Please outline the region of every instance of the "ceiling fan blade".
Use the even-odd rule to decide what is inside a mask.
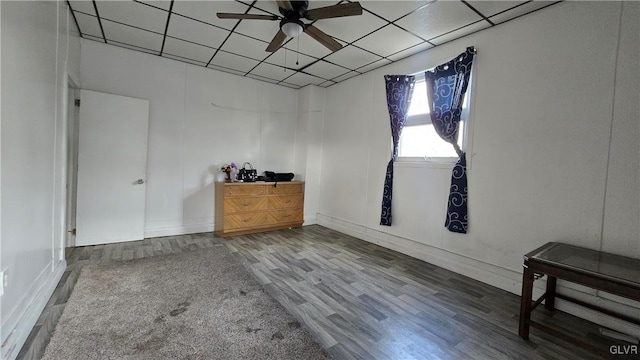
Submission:
[[[292,10],[293,8],[289,0],[276,0],[277,3],[279,7],[288,10]]]
[[[312,25],[307,25],[304,30],[304,32],[323,45],[333,52],[340,50],[343,46],[324,32],[317,28]]]
[[[362,15],[362,8],[359,2],[353,2],[351,3],[347,3],[307,10],[304,17],[310,20],[314,20],[347,16]]]
[[[217,13],[217,17],[221,19],[242,19],[265,20],[278,20],[279,18],[278,16],[272,15],[247,14],[232,13]]]
[[[286,35],[281,31],[283,30],[279,30],[277,34],[274,37],[268,46],[265,51],[270,52],[274,52],[278,50],[283,43],[286,38]]]

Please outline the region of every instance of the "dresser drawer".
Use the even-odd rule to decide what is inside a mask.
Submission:
[[[224,213],[234,213],[252,211],[262,210],[266,210],[269,206],[269,200],[265,197],[232,197],[224,199]]]
[[[272,218],[275,223],[284,223],[302,221],[303,219],[303,209],[288,209],[284,210],[279,210],[271,211],[270,214]]]
[[[245,196],[266,195],[266,186],[262,185],[256,185],[252,184],[250,185],[236,185],[228,186],[224,187],[224,197],[231,196]]]
[[[303,194],[296,194],[292,195],[287,195],[269,196],[269,209],[277,209],[298,208],[302,208],[304,201]]]
[[[277,186],[269,185],[268,188],[268,194],[275,195],[288,194],[292,194],[303,193],[303,183],[277,183]]]
[[[224,227],[225,231],[229,230],[254,227],[268,225],[273,223],[273,217],[266,212],[255,212],[253,213],[238,214],[226,215],[225,213],[224,220]]]

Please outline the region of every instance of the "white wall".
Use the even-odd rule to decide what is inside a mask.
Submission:
[[[325,93],[326,89],[313,86],[306,86],[298,91],[298,120],[296,130],[295,167],[296,180],[300,180],[305,181],[305,193],[304,224],[308,225],[317,223],[316,218],[319,200],[320,179],[322,152],[322,132],[324,113]]]
[[[0,357],[10,359],[15,357],[48,300],[65,268],[63,252],[65,214],[64,210],[66,153],[66,98],[67,74],[79,70],[73,66],[79,62],[67,55],[67,45],[75,40],[68,36],[69,16],[65,2],[1,2],[2,85],[1,168],[1,242],[0,269],[8,275],[8,283],[1,298],[0,321],[0,342],[2,346]]]
[[[83,40],[81,45],[81,66],[82,88],[102,92],[150,100],[150,110],[145,237],[209,231],[213,230],[214,208],[214,182],[221,175],[219,168],[223,163],[234,162],[240,166],[247,160],[260,172],[267,170],[282,172],[293,172],[297,114],[297,94],[295,90],[221,72],[91,41]]]
[[[423,259],[515,293],[520,294],[522,255],[549,241],[560,241],[640,258],[638,223],[638,118],[638,3],[627,2],[621,19],[621,2],[566,2],[452,42],[328,88],[326,95],[322,166],[318,220],[322,224]],[[451,166],[397,163],[394,176],[393,227],[379,226],[380,206],[386,165],[392,152],[383,74],[413,74],[449,60],[471,45],[478,47],[475,68],[475,84],[471,114],[472,146],[469,150],[469,233],[465,235],[448,232],[444,225]],[[630,307],[594,298],[596,291],[562,283],[565,292],[600,303],[637,317],[639,304],[617,299]],[[640,333],[639,329],[608,319],[604,320],[560,301],[560,308],[629,332]],[[608,166],[610,144],[611,160]]]

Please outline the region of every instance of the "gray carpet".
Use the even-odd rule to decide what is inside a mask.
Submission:
[[[83,269],[46,350],[43,359],[290,359],[328,359],[328,355],[299,323],[251,277],[247,270],[220,244],[212,248],[136,260],[90,265]]]

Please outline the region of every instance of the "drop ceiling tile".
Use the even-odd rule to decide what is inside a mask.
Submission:
[[[136,51],[150,54],[157,55],[159,54],[159,51],[157,51],[127,44],[126,43],[122,43],[115,41],[110,41],[109,44],[110,45],[116,46]]]
[[[360,73],[353,71],[351,71],[347,73],[332,79],[333,81],[338,82],[344,81],[350,78],[360,75]]]
[[[496,24],[504,22],[514,18],[528,13],[534,11],[538,10],[546,6],[550,5],[554,3],[553,1],[531,1],[514,8],[491,17],[488,19]]]
[[[427,42],[422,43],[414,46],[391,55],[387,56],[387,58],[393,61],[397,61],[404,58],[418,53],[433,47],[434,46]]]
[[[239,33],[263,40],[267,42],[270,42],[279,30],[279,21],[261,20],[245,20],[247,19],[241,21],[235,31]],[[251,14],[272,15],[261,10],[252,9],[248,12]]]
[[[206,63],[211,59],[216,50],[211,48],[167,37],[164,44],[163,54],[165,53],[182,57]]]
[[[75,14],[78,24],[80,31],[83,35],[90,35],[102,38],[102,34],[99,23],[97,17],[91,16],[76,12]]]
[[[467,3],[473,7],[485,16],[489,17],[499,13],[517,6],[521,4],[526,3],[526,1],[498,1],[476,0],[467,0]]]
[[[241,3],[233,1],[175,1],[174,3],[173,12],[211,24],[231,30],[236,24],[238,20],[232,19],[218,19],[216,15],[217,12],[237,13],[244,13],[249,7]]]
[[[305,72],[326,79],[331,79],[335,77],[339,76],[349,71],[349,70],[337,65],[332,64],[322,60],[317,62],[304,69]]]
[[[280,16],[281,14],[278,9],[278,7],[276,1],[268,0],[259,0],[254,4],[254,8],[258,11],[250,13],[267,13]],[[250,4],[253,2],[250,0],[248,0],[243,2],[246,4]]]
[[[298,38],[294,39],[287,44],[287,47],[293,49],[299,49],[299,52],[318,58],[322,58],[332,53],[332,51],[305,33],[302,33]],[[337,39],[337,41],[344,46],[348,44]]]
[[[350,43],[374,31],[387,24],[387,22],[367,12],[363,12],[363,14],[359,16],[341,17],[338,18],[322,19],[314,23],[314,26],[333,37]]]
[[[285,80],[285,82],[290,84],[297,85],[301,87],[311,84],[314,85],[319,85],[327,80],[299,72],[297,72]]]
[[[292,75],[292,70],[286,69],[282,67],[263,62],[254,69],[252,70],[250,74],[255,74],[255,75],[277,80],[280,81]]]
[[[421,0],[419,1],[365,1],[361,3],[364,8],[389,21],[394,21],[403,16],[435,0]]]
[[[283,82],[282,82],[280,83],[279,84],[279,85],[295,89],[300,89],[301,87],[302,86],[287,83]]]
[[[475,23],[449,33],[444,35],[430,40],[430,42],[436,45],[440,45],[449,41],[462,37],[489,27],[491,26],[487,21],[482,20]]]
[[[256,75],[248,74],[246,77],[261,81],[268,82],[274,84],[276,84],[280,81],[272,79]]]
[[[171,1],[159,0],[144,1],[134,0],[134,1],[151,6],[157,7],[167,11],[170,9]]]
[[[92,40],[104,43],[104,39],[101,37],[91,35],[87,34],[83,34],[83,37],[86,39]]]
[[[209,64],[208,68],[232,74],[242,76],[247,72],[244,72],[238,71],[233,69],[221,66],[213,65],[214,64]]]
[[[95,10],[92,1],[70,1],[71,9],[75,11],[78,11],[95,16]]]
[[[372,70],[386,65],[391,63],[391,61],[386,59],[382,59],[377,61],[370,64],[368,64],[360,68],[356,69],[359,72],[364,73]]]
[[[97,1],[96,3],[101,19],[106,19],[115,21],[152,31],[163,33],[166,26],[168,12],[142,4],[131,1]]]
[[[300,69],[317,60],[317,59],[283,48],[280,49],[264,60],[266,62],[277,66],[286,67],[290,69]]]
[[[107,41],[113,40],[122,43],[140,47],[159,52],[161,48],[163,39],[162,35],[132,27],[109,21],[103,18],[102,23]]]
[[[386,56],[423,42],[423,40],[393,25],[389,25],[354,43],[354,44],[364,49],[382,56]]]
[[[212,47],[218,48],[230,33],[229,31],[216,27],[178,15],[173,14],[170,20],[167,35],[189,41]]]
[[[416,34],[427,40],[440,36],[448,32],[475,22],[482,19],[479,15],[461,2],[445,1],[441,1],[431,3],[408,16],[397,21],[396,23],[403,28]]]
[[[206,62],[202,62],[187,58],[179,56],[176,56],[165,52],[162,56],[166,58],[186,63],[199,66],[206,66]]]
[[[381,59],[381,57],[366,51],[353,46],[348,46],[324,58],[329,61],[342,66],[350,69],[354,69],[375,61]]]
[[[317,86],[319,86],[325,88],[333,85],[337,83],[336,82],[329,80],[322,83]]]
[[[268,45],[267,43],[242,35],[232,33],[225,43],[222,45],[221,49],[232,53],[249,57],[255,59],[264,59],[269,53],[265,51]]]
[[[257,65],[258,65],[259,61],[251,59],[241,56],[229,53],[222,51],[218,51],[218,52],[211,62],[211,64],[235,70],[243,74],[249,71]]]

